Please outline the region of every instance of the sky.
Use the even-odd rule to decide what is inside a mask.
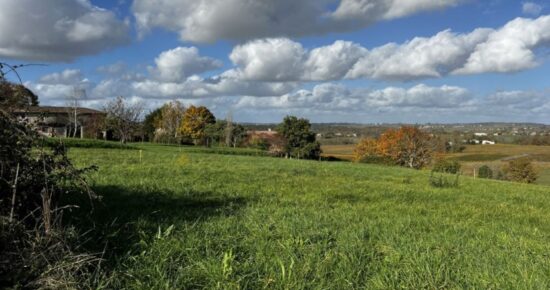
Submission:
[[[72,96],[79,96],[81,106],[100,109],[116,96],[124,96],[128,101],[142,103],[149,111],[174,99],[188,105],[206,105],[219,119],[231,114],[236,121],[260,123],[279,122],[286,115],[305,117],[315,122],[384,123],[533,122],[550,124],[550,0],[517,1],[512,0],[159,0],[0,0],[0,62],[12,64],[42,64],[21,68],[19,72],[25,85],[38,95],[41,105],[65,106]]]

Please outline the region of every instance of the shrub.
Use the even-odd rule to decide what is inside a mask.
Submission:
[[[57,145],[52,148],[36,147],[39,139],[38,134],[25,125],[18,122],[0,109],[0,249],[0,287],[17,288],[45,288],[50,289],[71,288],[62,280],[69,276],[75,278],[85,271],[83,267],[96,258],[85,254],[79,255],[73,252],[67,241],[67,231],[60,226],[60,217],[63,209],[59,205],[61,194],[86,193],[91,197],[95,197],[89,188],[83,173],[94,168],[80,169],[75,168],[67,157],[65,146]],[[74,261],[81,258],[86,260]]]
[[[433,167],[433,171],[436,172],[445,173],[456,174],[460,172],[461,166],[459,162],[455,160],[452,160],[441,159],[437,160]]]
[[[530,159],[528,158],[521,158],[510,161],[505,167],[504,170],[507,179],[511,181],[526,183],[532,183],[536,181],[538,177],[538,175]]]
[[[429,178],[429,182],[432,187],[443,188],[455,188],[459,186],[459,178],[460,174],[458,174],[458,173],[453,176],[441,173],[436,173],[432,171]]]
[[[489,179],[493,178],[493,171],[489,166],[485,165],[482,165],[478,170],[478,177],[480,178],[484,178]]]

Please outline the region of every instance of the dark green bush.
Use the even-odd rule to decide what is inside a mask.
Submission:
[[[441,173],[436,173],[432,171],[429,178],[430,185],[433,187],[440,188],[455,188],[459,186],[459,178],[460,174],[458,174],[458,173],[453,176],[447,174]]]
[[[436,162],[433,167],[433,172],[456,174],[460,172],[461,165],[458,161],[454,160],[441,159],[437,161]]]
[[[480,178],[484,178],[489,179],[493,178],[493,171],[489,166],[485,165],[482,165],[478,170],[478,177]]]

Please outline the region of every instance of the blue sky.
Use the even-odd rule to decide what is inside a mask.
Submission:
[[[5,7],[0,13],[0,60],[9,63],[46,63],[47,67],[28,67],[21,71],[25,84],[39,95],[42,104],[63,105],[75,87],[86,89],[87,97],[81,101],[82,105],[99,108],[117,95],[124,95],[131,101],[144,103],[148,110],[174,99],[190,104],[207,105],[220,118],[231,112],[237,120],[251,122],[276,122],[288,114],[304,116],[316,122],[405,122],[409,123],[442,122],[517,121],[550,123],[550,32],[550,1],[400,0],[343,0],[265,1],[264,5],[252,5],[243,0],[160,0],[156,1],[136,0],[0,0],[0,6]],[[18,15],[29,12],[37,17]]]

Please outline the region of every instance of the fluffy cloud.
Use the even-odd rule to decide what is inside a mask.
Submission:
[[[379,47],[373,49],[352,66],[346,77],[353,78],[367,78],[397,80],[408,80],[426,78],[440,77],[448,74],[459,67],[464,63],[476,46],[486,40],[493,30],[488,29],[477,29],[468,34],[456,34],[448,30],[443,31],[429,38],[417,37],[400,45],[392,43]]]
[[[95,54],[107,49],[129,42],[129,23],[120,20],[110,11],[94,6],[87,0],[57,0],[45,1],[23,0],[14,1],[10,0],[0,0],[0,53],[0,57],[28,60],[47,61],[70,61],[80,56]]]
[[[502,28],[491,33],[486,41],[478,45],[469,57],[464,66],[456,71],[458,74],[469,74],[489,72],[515,72],[531,68],[537,65],[536,55],[534,50],[541,45],[546,45],[550,44],[550,15],[532,19],[518,18],[508,23]]]
[[[230,54],[230,58],[233,63],[238,66],[242,78],[248,80],[277,81],[284,81],[299,80],[303,72],[303,66],[305,59],[305,51],[301,44],[285,38],[272,39],[256,40],[242,45],[236,46]]]
[[[394,87],[390,87],[379,90],[369,90],[362,88],[350,89],[338,84],[326,83],[315,86],[311,91],[307,90],[300,90],[296,92],[276,97],[259,98],[246,96],[241,98],[236,105],[239,108],[306,108],[327,111],[345,111],[368,110],[383,108],[429,108],[434,109],[455,108],[459,108],[468,104],[471,98],[469,91],[463,88],[451,86],[431,87],[421,84],[408,89]]]
[[[272,38],[252,41],[235,47],[229,57],[236,66],[235,71],[243,80],[266,81],[327,81],[343,79],[357,79],[361,78],[387,80],[409,81],[418,79],[443,77],[452,74],[475,74],[492,72],[501,73],[515,72],[531,68],[537,65],[536,48],[550,44],[550,16],[543,16],[536,19],[517,18],[499,29],[482,28],[476,29],[469,33],[457,34],[448,29],[429,37],[417,37],[401,44],[391,43],[369,50],[355,43],[343,41],[337,41],[333,44],[309,50],[304,49],[301,44],[286,38]]]
[[[304,65],[305,76],[302,78],[310,80],[320,80],[324,81],[329,80],[336,80],[344,78],[350,69],[352,67],[363,57],[367,54],[368,50],[353,42],[341,41],[337,41],[331,45],[313,49],[310,53]]]
[[[543,7],[540,5],[536,3],[532,2],[524,2],[522,5],[522,10],[524,14],[532,15],[537,16],[542,12]]]
[[[267,37],[296,36],[313,35],[328,32],[351,30],[358,29],[376,21],[401,17],[420,12],[448,7],[458,4],[460,0],[315,0],[282,0],[260,1],[238,0],[135,0],[132,7],[138,26],[142,32],[155,27],[162,27],[179,32],[181,40],[197,42],[213,42],[221,39],[244,40]]]
[[[373,91],[366,100],[368,105],[372,106],[391,107],[412,107],[435,108],[458,108],[467,104],[470,99],[470,92],[464,88],[452,86],[430,87],[423,84],[419,84],[409,89],[391,87],[381,90]]]
[[[151,69],[151,74],[155,75],[159,80],[167,82],[180,82],[193,75],[220,68],[223,66],[223,62],[212,58],[200,56],[197,47],[178,47],[164,52],[163,52],[155,59],[156,67]]]

